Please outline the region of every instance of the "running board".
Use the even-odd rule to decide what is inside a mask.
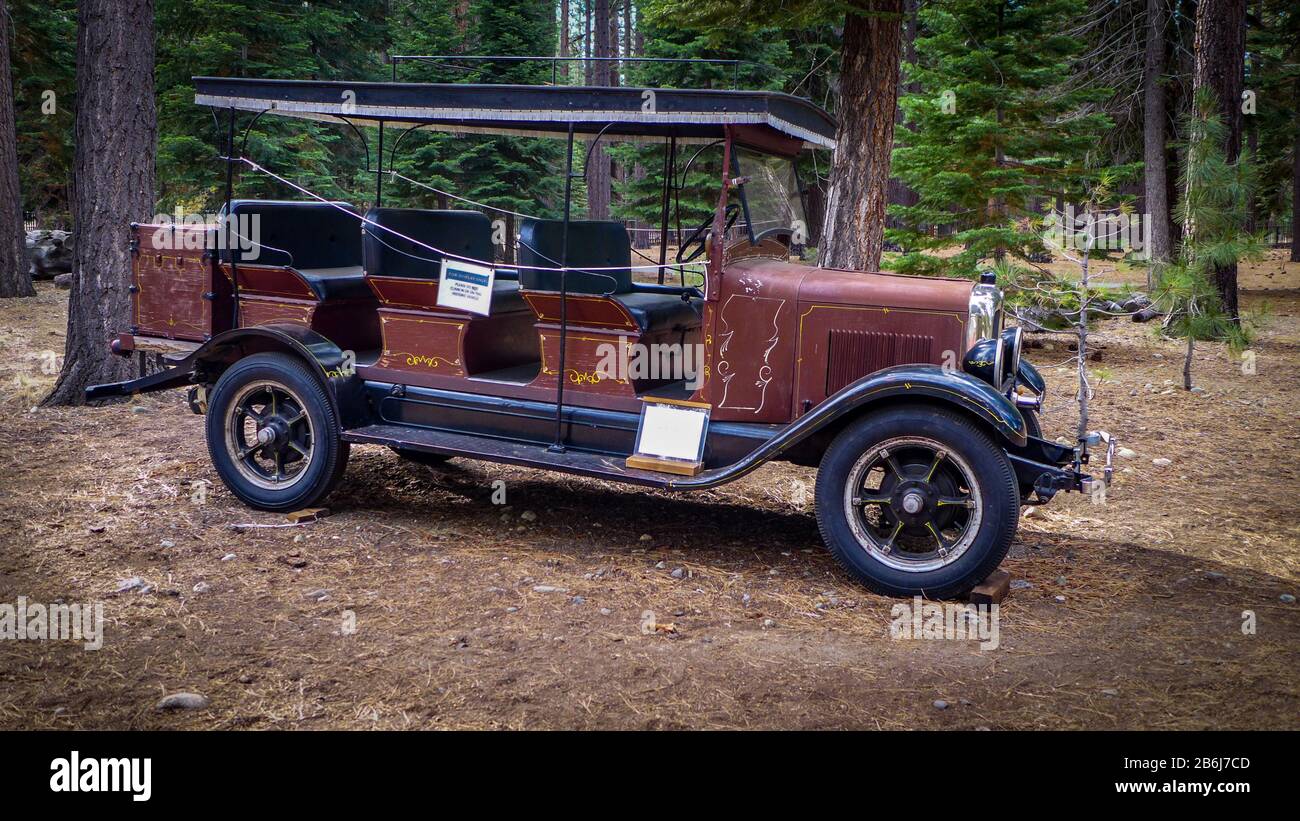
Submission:
[[[341,435],[344,441],[360,444],[375,444],[421,452],[529,467],[606,479],[644,486],[668,489],[682,477],[664,473],[627,468],[623,457],[577,450],[570,448],[557,454],[544,445],[400,425],[379,424],[348,430]]]

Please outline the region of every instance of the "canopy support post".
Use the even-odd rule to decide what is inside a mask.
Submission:
[[[384,129],[384,120],[380,119],[378,130],[378,144],[376,174],[376,185],[375,208],[382,208],[383,176]]]
[[[567,322],[567,287],[568,243],[571,212],[571,203],[573,171],[574,125],[570,120],[567,131],[565,190],[561,250],[561,264],[560,279],[561,287],[559,363],[557,373],[556,428],[554,441],[548,451],[555,453],[562,453],[566,450],[563,431],[563,394],[565,377]]]
[[[664,178],[661,220],[661,229],[659,259],[658,280],[659,285],[665,285],[668,221],[669,223],[670,195],[675,170],[676,150],[676,135],[670,137],[665,146],[663,173]]]
[[[229,108],[226,159],[225,204],[225,250],[229,256],[230,264],[233,306],[232,311],[232,328],[240,328],[240,308],[239,289],[236,258],[236,243],[232,242],[234,217],[232,212],[234,167],[236,159],[234,155],[236,110],[233,106]],[[220,266],[220,249],[213,249],[217,256],[216,263]]]

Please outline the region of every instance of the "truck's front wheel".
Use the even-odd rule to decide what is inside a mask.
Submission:
[[[324,388],[299,360],[283,354],[266,353],[243,358],[224,372],[209,397],[206,428],[209,451],[216,470],[229,490],[250,507],[273,511],[290,511],[308,507],[326,496],[344,471],[350,446],[339,439],[340,425]]]
[[[983,580],[1004,558],[1017,528],[1020,498],[1013,469],[1005,453],[983,431],[959,415],[934,407],[913,406],[890,409],[865,417],[844,430],[832,443],[821,461],[816,486],[816,511],[822,537],[840,564],[872,591],[888,595],[942,598],[963,593]]]

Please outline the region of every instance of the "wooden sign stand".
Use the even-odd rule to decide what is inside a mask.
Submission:
[[[711,405],[692,401],[650,397],[642,397],[643,405],[634,452],[625,462],[627,467],[694,477],[703,469],[703,457]]]

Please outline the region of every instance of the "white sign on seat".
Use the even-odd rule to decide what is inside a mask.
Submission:
[[[467,311],[486,316],[490,314],[495,268],[444,258],[442,268],[437,297],[437,304],[444,307]]]

